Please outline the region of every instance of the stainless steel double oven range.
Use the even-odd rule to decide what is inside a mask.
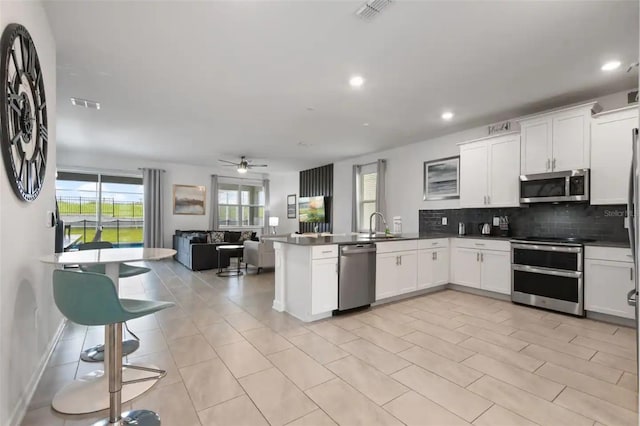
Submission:
[[[584,317],[584,248],[583,244],[586,240],[567,238],[546,238],[528,237],[511,240],[512,263],[511,286],[512,301],[518,303],[540,307]]]

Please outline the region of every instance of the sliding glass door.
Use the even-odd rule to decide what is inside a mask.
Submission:
[[[82,243],[97,240],[112,242],[115,246],[141,246],[143,241],[143,191],[142,178],[99,174],[67,172],[59,172],[56,183],[56,197],[61,218],[65,225],[65,236]]]

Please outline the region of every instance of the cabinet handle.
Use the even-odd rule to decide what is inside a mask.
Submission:
[[[487,195],[487,204],[490,204],[491,202],[490,195]]]
[[[548,157],[546,164],[546,170],[549,170],[550,168],[550,164],[551,162],[549,158]]]
[[[399,261],[400,263],[398,264],[402,265],[402,256],[399,256]]]
[[[332,253],[332,250],[327,250],[325,251],[321,251],[322,254],[327,254]]]
[[[480,253],[477,253],[477,260],[476,258],[477,262],[479,262],[479,259]]]
[[[483,253],[480,253],[480,261],[483,262]]]
[[[555,170],[556,168],[556,159],[554,158],[552,162],[552,169]]]
[[[633,277],[633,268],[630,268],[630,279],[632,282],[634,278]]]
[[[438,253],[436,252],[434,252],[435,258],[436,261],[438,258]]]
[[[435,260],[435,252],[432,252],[432,260]]]
[[[483,243],[473,243],[477,246],[485,246],[485,244]]]

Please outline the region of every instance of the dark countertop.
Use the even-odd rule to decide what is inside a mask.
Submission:
[[[408,233],[399,235],[392,238],[387,238],[382,236],[371,239],[361,234],[355,235],[341,235],[313,237],[306,237],[302,236],[298,237],[285,236],[281,237],[272,237],[274,241],[291,244],[305,246],[314,246],[340,244],[359,244],[369,242],[381,243],[384,242],[414,240],[423,239],[456,238],[488,239],[510,241],[512,237],[487,236],[479,235],[468,235],[460,236],[456,234],[433,233],[429,234]]]
[[[440,233],[420,234],[416,233],[407,233],[391,238],[379,237],[371,239],[361,234],[355,235],[343,235],[323,236],[315,238],[302,236],[298,237],[284,236],[271,238],[275,241],[302,246],[315,246],[339,244],[359,244],[369,242],[374,242],[379,243],[383,242],[412,240],[425,239],[452,238],[487,239],[501,241],[509,241],[518,237],[486,236],[478,234],[467,235],[463,235]],[[606,247],[627,248],[631,247],[628,242],[593,241],[584,244],[585,246]]]
[[[630,243],[628,242],[621,242],[599,241],[593,241],[595,242],[590,242],[583,244],[586,246],[603,247],[624,248],[630,248]]]

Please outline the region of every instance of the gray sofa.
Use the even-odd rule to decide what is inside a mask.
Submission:
[[[273,243],[273,240],[268,238],[260,238],[260,241],[244,241],[243,260],[245,262],[245,266],[251,265],[258,268],[257,272],[259,273],[264,268],[273,268],[275,265],[275,255]]]

